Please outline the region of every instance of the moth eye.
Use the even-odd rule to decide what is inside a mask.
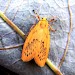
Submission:
[[[43,19],[43,18],[42,17],[42,19]]]

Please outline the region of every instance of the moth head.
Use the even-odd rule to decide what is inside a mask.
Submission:
[[[46,18],[45,17],[41,19],[39,23],[40,23],[40,27],[43,28],[49,27],[48,26],[48,22]]]
[[[45,17],[41,19],[43,20],[48,20],[45,18]]]

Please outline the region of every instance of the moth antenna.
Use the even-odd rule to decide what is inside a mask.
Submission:
[[[35,17],[39,20],[40,20],[40,16],[35,12],[35,10],[32,11],[37,15]]]

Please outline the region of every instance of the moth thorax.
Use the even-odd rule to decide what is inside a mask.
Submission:
[[[48,27],[48,23],[47,20],[41,20],[40,25],[41,28],[45,28]]]

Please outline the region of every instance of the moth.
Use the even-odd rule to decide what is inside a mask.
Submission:
[[[37,15],[39,22],[30,30],[29,34],[26,39],[24,43],[24,46],[23,47],[21,59],[25,62],[27,62],[33,59],[34,59],[34,60],[38,66],[43,67],[44,66],[47,59],[49,53],[50,43],[50,31],[49,30],[55,31],[50,25],[48,21],[47,22],[46,18],[42,18],[40,21],[40,17],[36,14],[38,13],[35,14]]]

